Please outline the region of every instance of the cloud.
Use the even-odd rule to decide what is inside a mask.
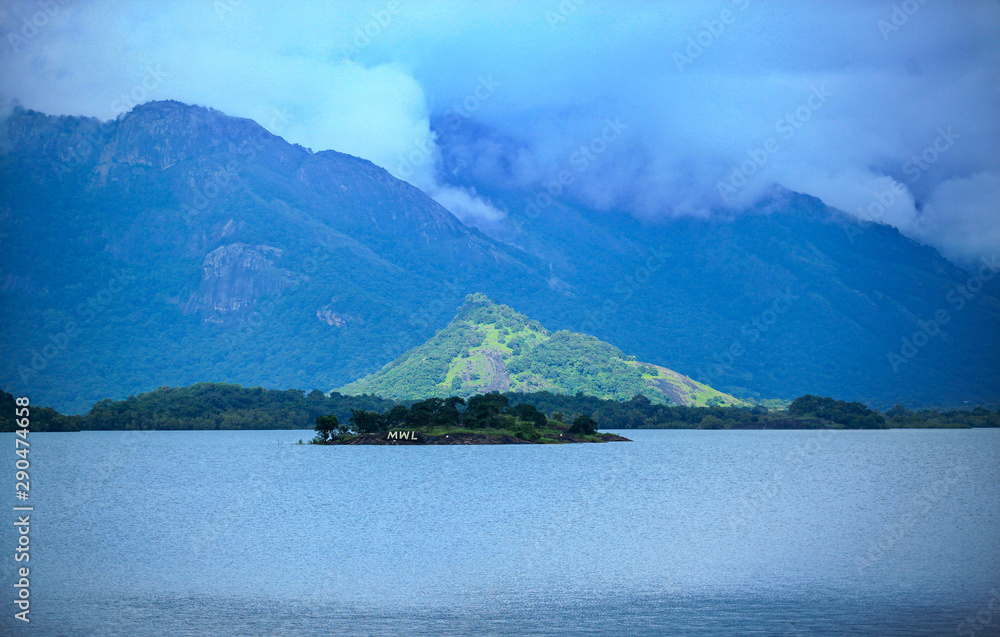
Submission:
[[[1000,249],[991,209],[998,202],[990,175],[1000,174],[1000,123],[995,106],[1000,84],[1000,6],[992,2],[933,2],[901,15],[883,1],[767,3],[746,0],[702,2],[410,2],[266,3],[196,0],[169,3],[97,1],[65,4],[31,37],[0,52],[0,96],[46,112],[114,117],[136,100],[169,98],[206,105],[263,123],[282,121],[281,136],[317,150],[329,148],[365,157],[423,189],[469,224],[490,225],[504,214],[481,193],[505,188],[540,189],[569,174],[559,194],[596,209],[646,216],[706,215],[748,207],[775,182],[856,214],[893,183],[904,190],[883,219],[958,260]],[[13,2],[0,13],[1,32],[18,34],[40,5]],[[597,142],[610,119],[626,126],[612,141]],[[944,150],[939,133],[950,128],[954,137]]]
[[[919,216],[909,226],[916,237],[937,246],[944,255],[960,261],[973,261],[977,258],[997,255],[1000,244],[1000,215],[997,210],[1000,199],[1000,172],[981,172],[966,178],[951,179],[940,184],[935,190]]]

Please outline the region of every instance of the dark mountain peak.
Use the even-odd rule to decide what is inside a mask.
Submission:
[[[235,165],[242,171],[262,174],[257,183],[271,182],[293,190],[303,185],[311,194],[319,196],[316,204],[348,214],[340,217],[340,230],[377,229],[408,226],[414,235],[430,238],[439,233],[464,237],[474,233],[450,213],[417,188],[392,176],[389,172],[367,160],[331,150],[315,153],[272,134],[252,120],[227,115],[217,110],[170,100],[150,102],[136,107],[116,121],[116,129],[101,158],[99,172],[107,172],[111,163],[166,169],[187,162],[195,170],[212,172]]]
[[[252,120],[229,116],[213,109],[189,105],[174,101],[156,101],[137,106],[114,121],[115,130],[100,163],[124,163],[132,165],[143,165],[163,169],[185,161],[220,154],[236,154],[252,156],[268,147],[291,146]],[[296,154],[303,157],[308,153],[299,146]]]
[[[251,130],[264,131],[263,127],[253,120],[230,115],[216,109],[195,104],[188,104],[174,100],[156,100],[137,105],[130,110],[119,115],[115,121],[122,122],[126,121],[151,123],[160,122],[167,122],[181,126],[180,132],[190,132],[189,128],[215,124],[231,128],[235,126],[242,126]]]

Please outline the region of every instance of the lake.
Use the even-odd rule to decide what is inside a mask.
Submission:
[[[311,431],[99,432],[31,434],[31,627],[13,619],[14,604],[3,603],[3,635],[275,635],[1000,635],[1000,430],[766,431],[618,431],[635,442],[549,446],[314,446],[293,444]],[[3,533],[2,583],[7,596],[14,594],[16,530],[8,523]],[[14,482],[13,434],[2,434],[5,480]]]

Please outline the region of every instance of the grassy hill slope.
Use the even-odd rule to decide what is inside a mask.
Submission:
[[[628,399],[641,394],[655,402],[685,405],[738,404],[739,400],[671,370],[637,361],[614,346],[589,335],[567,331],[550,332],[539,323],[505,305],[496,304],[481,293],[468,296],[453,320],[424,344],[408,351],[376,373],[349,384],[337,391],[347,394],[368,393],[399,400],[433,397],[466,396],[493,391],[531,392],[544,390],[566,394],[582,393],[602,398]]]

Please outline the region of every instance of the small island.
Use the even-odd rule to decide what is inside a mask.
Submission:
[[[415,403],[409,407],[398,405],[383,413],[352,408],[349,423],[342,424],[334,414],[316,418],[316,436],[310,443],[323,445],[336,444],[407,445],[549,444],[622,441],[630,440],[619,435],[598,432],[596,420],[584,414],[569,423],[563,422],[562,414],[556,413],[549,418],[532,404],[510,405],[507,397],[495,392],[471,397],[468,401],[460,397],[432,398]]]

